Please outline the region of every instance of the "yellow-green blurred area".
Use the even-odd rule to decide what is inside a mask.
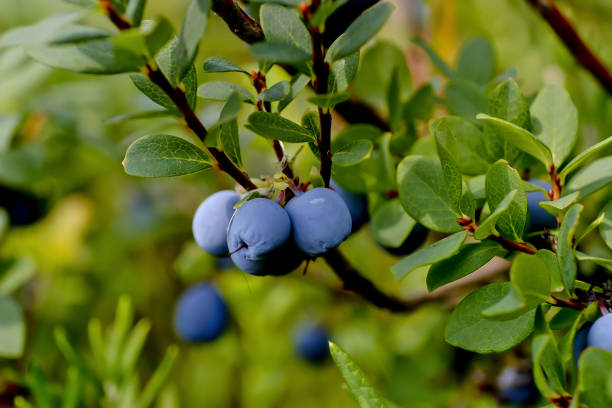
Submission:
[[[341,375],[330,359],[321,365],[308,364],[295,356],[292,340],[295,327],[303,322],[320,322],[390,400],[409,407],[496,407],[496,399],[478,386],[492,383],[502,367],[524,357],[524,349],[502,355],[478,356],[449,347],[442,338],[449,311],[447,305],[429,305],[411,313],[391,314],[342,291],[340,282],[320,259],[284,277],[252,277],[205,254],[194,244],[190,221],[199,203],[216,190],[235,187],[231,179],[215,170],[177,178],[143,179],[126,176],[121,164],[127,146],[140,136],[156,133],[174,134],[195,140],[175,119],[165,118],[113,123],[109,118],[154,108],[154,104],[136,90],[126,75],[102,77],[61,72],[37,64],[20,49],[0,49],[0,126],[16,120],[18,128],[9,148],[0,138],[0,185],[36,196],[43,218],[28,226],[12,225],[0,240],[0,259],[27,258],[35,263],[34,277],[16,296],[24,311],[27,324],[27,341],[24,356],[17,360],[0,359],[0,380],[25,371],[32,362],[41,367],[51,382],[63,383],[68,368],[53,339],[54,328],[63,326],[78,350],[88,357],[87,323],[94,317],[109,325],[121,294],[131,297],[137,318],[148,318],[152,328],[139,365],[142,380],[148,378],[170,344],[179,345],[179,357],[157,403],[157,407],[356,407],[343,385]],[[427,81],[437,84],[444,80],[423,51],[410,41],[415,36],[423,37],[452,66],[464,40],[482,35],[492,43],[496,58],[496,75],[516,66],[518,83],[528,97],[550,82],[565,85],[578,109],[580,122],[577,152],[609,135],[612,125],[611,99],[589,73],[582,69],[540,16],[522,0],[394,0],[398,8],[377,39],[397,44],[405,53],[411,77],[403,79],[413,89]],[[192,283],[213,280],[228,303],[235,322],[218,341],[205,345],[186,345],[175,336],[171,316],[180,293]],[[384,291],[401,297],[425,292],[424,269],[398,282],[388,270],[398,259],[378,248],[366,227],[343,244],[341,249],[360,271]],[[558,1],[558,5],[605,64],[612,67],[612,6],[608,0]],[[222,20],[215,16],[210,23],[196,62],[199,80],[222,79],[250,87],[247,77],[237,74],[205,74],[201,62],[209,56],[222,56],[250,71],[258,67],[245,44],[232,34]],[[75,9],[67,3],[49,0],[0,0],[0,33],[14,27],[34,23],[57,12]],[[278,172],[269,141],[241,131],[241,145],[246,168],[253,178]],[[150,0],[145,18],[163,14],[179,29],[188,1]],[[360,75],[351,91],[358,97],[381,109],[385,90],[370,85],[367,75]],[[199,100],[197,112],[205,125],[213,124],[224,104]],[[306,148],[296,159],[296,173],[307,176],[317,161]],[[286,109],[287,116],[298,121],[306,107],[307,89]],[[269,84],[290,77],[276,67],[269,75]],[[600,207],[587,207],[585,219],[594,219]],[[345,125],[340,117],[334,119],[334,135]]]

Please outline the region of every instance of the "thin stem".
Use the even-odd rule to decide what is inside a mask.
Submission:
[[[188,101],[184,90],[180,87],[173,86],[163,72],[154,63],[148,63],[145,67],[145,72],[147,77],[167,94],[182,114],[187,125],[196,135],[204,144],[208,132],[191,107]],[[204,147],[205,152],[214,159],[218,168],[228,174],[238,183],[248,191],[258,188],[251,180],[247,173],[242,171],[237,167],[234,164],[225,153],[213,147]],[[100,6],[105,10],[111,21],[119,30],[125,30],[133,27],[122,15],[115,10],[112,4],[109,0],[100,0]]]
[[[561,196],[562,188],[561,179],[556,170],[555,166],[551,165],[549,169],[549,173],[551,181],[552,189],[548,193],[550,201],[554,201],[558,200]]]
[[[189,104],[184,91],[179,87],[174,87],[160,69],[148,63],[145,68],[147,77],[167,94],[182,114],[187,125],[204,144],[208,132]],[[206,152],[215,160],[218,168],[228,174],[237,182],[248,191],[258,188],[251,180],[246,172],[242,171],[232,163],[225,153],[213,147],[204,147]]]
[[[115,10],[113,5],[110,0],[100,0],[99,2],[100,6],[105,12],[113,24],[121,31],[126,30],[132,28],[132,24],[128,21],[120,14]]]
[[[516,250],[522,252],[529,254],[536,254],[538,250],[532,248],[525,244],[513,241],[500,235],[490,234],[487,239],[500,243],[504,248],[510,251]],[[475,232],[478,226],[472,219],[471,217],[456,218],[457,223],[465,230],[471,233]]]
[[[529,4],[535,8],[555,32],[579,64],[589,71],[608,93],[612,93],[612,76],[608,70],[601,61],[587,46],[576,31],[571,23],[561,12],[556,6],[552,0],[527,0]]]
[[[213,0],[212,8],[226,23],[232,32],[244,41],[250,44],[260,41],[262,41],[264,36],[263,31],[258,21],[250,17],[238,4],[235,0]]]
[[[586,308],[586,306],[572,298],[568,300],[560,299],[553,295],[551,295],[552,300],[555,302],[550,304],[553,306],[571,308],[577,309],[578,310],[582,310]]]
[[[295,177],[287,158],[284,146],[279,140],[274,139],[272,142],[274,151],[278,161],[282,167],[282,171],[290,180],[294,180]],[[263,73],[254,71],[252,75],[253,84],[258,94],[264,92],[267,88],[266,78]],[[270,102],[265,102],[258,100],[256,105],[259,111],[271,112],[271,106]]]
[[[313,82],[313,87],[316,94],[326,94],[328,91],[328,81],[330,73],[330,69],[329,65],[325,60],[325,52],[323,42],[323,38],[318,27],[310,27],[309,30],[311,35],[313,51],[313,67],[315,78]],[[329,187],[332,165],[331,136],[331,130],[332,118],[329,109],[324,110],[319,107],[318,111],[321,133],[320,138],[316,141],[319,149],[321,165],[320,169],[320,173],[326,187]],[[311,8],[303,7],[302,12],[305,21],[308,22],[313,13],[320,7],[320,0],[312,0]]]

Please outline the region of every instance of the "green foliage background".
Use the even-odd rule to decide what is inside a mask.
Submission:
[[[284,279],[251,277],[235,269],[227,269],[194,246],[190,224],[194,210],[204,197],[221,188],[234,188],[232,180],[214,171],[171,179],[147,180],[125,175],[121,162],[128,144],[151,131],[193,137],[169,118],[117,123],[107,121],[116,115],[150,109],[154,105],[135,89],[127,76],[99,77],[56,71],[33,62],[18,49],[0,49],[0,119],[17,118],[21,124],[11,153],[0,154],[0,183],[26,189],[48,201],[48,215],[34,226],[10,228],[0,242],[1,258],[25,257],[35,261],[35,277],[17,294],[27,320],[27,343],[25,355],[17,361],[0,359],[0,381],[19,377],[15,372],[36,363],[52,381],[63,383],[67,367],[53,340],[54,327],[63,326],[78,349],[87,352],[87,322],[94,317],[109,325],[120,294],[130,295],[137,317],[147,317],[153,327],[138,367],[143,378],[149,377],[170,343],[180,345],[179,358],[156,406],[163,407],[187,406],[304,407],[353,406],[353,400],[342,387],[342,377],[331,361],[316,367],[295,358],[291,343],[294,327],[302,321],[317,320],[330,327],[332,337],[370,377],[377,388],[392,401],[412,407],[456,406],[497,407],[495,397],[478,391],[475,373],[480,371],[492,382],[502,366],[516,362],[527,349],[490,356],[475,356],[444,343],[444,328],[450,312],[444,305],[428,305],[410,314],[390,314],[327,288],[340,285],[321,260],[311,264],[306,277],[297,271]],[[449,0],[423,1],[396,1],[400,7],[378,37],[378,41],[391,41],[405,50],[410,74],[401,75],[404,94],[428,80],[439,83],[441,75],[409,38],[423,34],[443,58],[453,66],[463,41],[481,35],[492,43],[496,61],[494,75],[516,66],[522,91],[529,98],[546,83],[563,84],[578,109],[580,138],[574,151],[581,151],[608,136],[612,127],[612,100],[575,61],[546,25],[523,1]],[[192,346],[179,343],[172,330],[172,310],[182,289],[205,278],[216,281],[238,323],[212,345]],[[363,274],[388,293],[407,296],[425,291],[426,268],[420,268],[398,283],[389,269],[399,260],[377,247],[366,227],[343,244],[343,250]],[[612,7],[604,0],[586,0],[579,3],[560,0],[559,5],[576,23],[581,35],[609,67],[612,63]],[[221,19],[212,17],[196,63],[200,82],[223,79],[249,87],[248,80],[237,74],[206,74],[201,71],[201,60],[217,54],[251,70],[257,67],[245,44],[231,34]],[[13,27],[30,24],[71,6],[55,0],[1,0],[0,33]],[[272,173],[277,168],[268,142],[253,135],[241,140],[244,164],[252,176]],[[361,73],[351,88],[355,94],[382,109],[385,102],[379,81],[388,79],[382,71]],[[165,15],[179,28],[188,1],[150,0],[146,15]],[[583,220],[593,220],[611,196],[609,189],[597,193],[583,211]],[[206,125],[214,123],[223,104],[207,101],[200,103],[200,116]],[[594,233],[581,246],[589,254],[610,255]],[[287,110],[287,116],[298,123],[309,94],[305,92]],[[302,154],[296,164],[297,171],[307,175],[315,160]],[[269,76],[272,82],[289,78],[276,67]],[[580,274],[600,273],[593,265],[581,264]],[[420,135],[428,133],[424,122],[419,124]]]

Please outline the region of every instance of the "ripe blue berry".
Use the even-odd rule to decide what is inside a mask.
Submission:
[[[362,194],[353,193],[343,189],[332,180],[331,179],[330,185],[335,192],[337,192],[344,201],[348,208],[352,219],[352,231],[353,233],[359,229],[368,219],[367,197]]]
[[[557,227],[557,221],[555,217],[544,210],[544,209],[537,204],[543,201],[548,201],[548,199],[542,192],[526,192],[528,212],[530,219],[530,230],[535,231],[546,229],[552,229]],[[532,179],[529,182],[543,188],[548,191],[551,187],[551,185],[540,180]]]
[[[179,299],[174,312],[174,323],[176,332],[180,338],[185,341],[195,343],[212,341],[219,337],[225,329],[228,318],[228,312],[227,307],[223,299],[214,286],[208,283],[200,283],[191,287],[184,292]]]
[[[299,327],[296,333],[294,340],[297,354],[304,359],[311,362],[320,362],[326,359],[329,354],[329,336],[325,328],[319,325],[308,324]]]
[[[294,241],[299,249],[312,257],[320,255],[339,245],[350,235],[352,224],[351,216],[348,208],[338,193],[326,188],[314,188],[299,196],[294,198],[287,204],[286,209],[290,217]]]
[[[213,194],[204,200],[198,208],[194,216],[192,226],[193,234],[197,244],[205,251],[212,255],[220,257],[228,255],[227,238],[227,227],[234,211],[233,207],[240,198],[236,192],[229,190],[224,190]]]
[[[596,347],[612,352],[612,312],[599,318],[594,322],[587,335],[587,345],[591,347]]]

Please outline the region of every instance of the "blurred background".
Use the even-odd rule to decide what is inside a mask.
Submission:
[[[179,345],[179,358],[156,406],[163,407],[346,407],[355,406],[332,359],[316,365],[298,359],[291,339],[298,324],[315,321],[327,327],[333,340],[352,356],[384,394],[397,403],[412,407],[496,407],[498,396],[491,389],[503,366],[520,365],[528,350],[519,349],[503,355],[477,356],[445,345],[442,332],[450,310],[444,305],[427,305],[410,314],[392,314],[338,292],[340,283],[321,260],[310,265],[305,276],[301,269],[284,278],[250,276],[200,251],[191,237],[191,219],[199,202],[216,190],[234,187],[232,181],[218,172],[211,171],[178,178],[149,180],[126,176],[121,165],[126,148],[135,138],[155,132],[190,136],[171,118],[116,123],[110,119],[117,115],[151,109],[154,105],[134,88],[127,76],[99,77],[55,71],[30,60],[20,49],[0,49],[0,205],[8,211],[11,223],[0,241],[0,262],[17,262],[32,278],[17,294],[28,324],[25,355],[16,360],[0,359],[0,380],[13,378],[35,363],[53,381],[64,382],[67,364],[55,345],[53,330],[63,325],[76,348],[88,356],[87,326],[90,319],[97,318],[105,325],[111,324],[121,294],[131,297],[137,318],[149,318],[152,330],[137,368],[143,378],[148,378],[170,344]],[[436,87],[444,80],[424,52],[410,41],[415,36],[422,37],[452,66],[464,41],[479,35],[491,41],[496,57],[496,74],[515,67],[519,84],[528,97],[547,83],[565,85],[578,109],[580,121],[578,151],[609,135],[612,128],[612,101],[587,72],[580,68],[544,21],[522,0],[394,0],[398,8],[377,39],[391,42],[403,49],[408,70],[403,79],[408,90],[429,81]],[[218,341],[205,345],[187,345],[177,338],[172,327],[172,313],[179,294],[193,283],[212,279],[227,302],[235,322]],[[398,283],[388,270],[398,260],[375,245],[366,226],[341,246],[343,251],[362,273],[387,292],[405,297],[425,291],[425,270],[417,271]],[[607,65],[612,67],[612,6],[608,0],[557,1],[585,40]],[[245,44],[229,32],[222,19],[213,16],[196,63],[200,82],[219,78],[236,82],[247,80],[233,74],[206,74],[201,71],[201,60],[216,54],[249,69],[257,68]],[[0,0],[0,33],[14,27],[33,23],[59,11],[75,8],[59,0]],[[247,170],[255,177],[276,171],[272,150],[266,141],[245,133],[241,141]],[[150,0],[146,16],[166,15],[179,28],[188,0]],[[384,94],[360,73],[351,90],[359,97],[382,109]],[[206,125],[215,121],[223,104],[200,100],[198,113]],[[287,110],[289,117],[298,120],[305,108],[306,91]],[[584,219],[593,219],[607,196],[603,192],[591,200]],[[308,174],[315,160],[308,155],[300,155],[296,164],[299,174]],[[271,73],[272,82],[288,77],[278,69]],[[334,121],[335,133],[344,125],[339,117]]]

